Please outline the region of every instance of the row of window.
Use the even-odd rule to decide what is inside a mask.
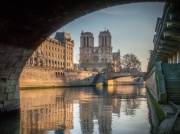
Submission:
[[[57,61],[49,60],[49,63],[48,60],[46,58],[46,65],[47,63],[56,65],[65,66],[65,62],[61,62]],[[66,63],[67,68],[68,67],[71,67],[71,63]]]
[[[46,45],[46,50],[50,50],[63,53],[64,51],[64,47],[60,48],[58,48],[54,46]]]
[[[59,52],[63,52],[64,47],[62,45],[62,49],[58,48],[57,46],[47,45],[46,46],[46,50],[51,50]],[[73,48],[70,46],[65,47],[68,49],[66,50],[71,50],[72,52]],[[42,48],[42,45],[41,46]]]
[[[55,72],[57,77],[60,76],[65,76],[65,73],[63,72]]]
[[[73,55],[73,52],[71,50],[67,50],[67,54],[69,54],[69,55]],[[60,49],[61,54],[64,54],[64,50],[63,49]],[[53,51],[50,51],[48,50],[46,51],[46,53],[49,52],[49,53]],[[58,52],[56,51],[52,53],[58,53],[59,51]],[[47,55],[47,54],[46,54]],[[49,56],[50,56],[50,55]]]
[[[101,60],[103,62],[107,62],[107,58],[104,59],[103,57]],[[90,61],[90,59],[87,59],[86,62],[89,63]]]
[[[64,49],[63,45],[61,50],[56,46],[50,45],[46,45],[46,50],[54,50],[59,52],[60,50],[62,53],[62,49]],[[71,50],[72,51],[73,50],[71,46],[66,46],[67,50]],[[41,46],[42,48],[42,45]]]
[[[99,52],[104,53],[109,53],[111,51],[106,49],[104,50],[105,49],[100,50],[96,49],[94,49],[93,48],[92,53],[99,53],[97,52],[101,53]],[[89,51],[88,50],[85,50],[81,51],[81,53],[88,54]]]
[[[47,54],[48,52],[46,52],[46,56],[53,57],[51,58],[56,58],[65,59],[65,55],[63,54],[60,55],[55,53],[50,53],[49,51],[49,55]],[[71,56],[67,56],[67,60],[68,60],[72,61],[73,57]]]

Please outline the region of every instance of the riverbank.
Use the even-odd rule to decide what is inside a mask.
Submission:
[[[150,92],[148,88],[147,89],[147,98],[149,106],[150,113],[151,117],[150,116],[152,123],[153,127],[155,128],[153,133],[158,134],[164,134],[170,131],[171,131],[172,128],[171,127],[174,123],[174,121],[176,117],[175,117],[177,110],[173,105],[169,103],[165,104],[158,104],[154,97],[153,96]]]
[[[21,72],[20,81],[20,87],[21,89],[28,88],[40,88],[38,87],[45,88],[64,87],[68,87],[75,86],[73,87],[80,86],[95,86],[95,84],[93,84],[93,80],[94,80],[97,74],[96,72],[88,71],[69,70],[60,69],[56,69],[40,67],[26,67],[25,69],[24,67],[22,74]]]

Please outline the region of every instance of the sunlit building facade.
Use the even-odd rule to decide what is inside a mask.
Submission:
[[[54,38],[48,38],[37,48],[29,59],[27,63],[27,66],[40,66],[52,68],[70,69],[70,70],[74,68],[73,55],[74,42],[71,38],[70,34],[63,32],[57,32]]]

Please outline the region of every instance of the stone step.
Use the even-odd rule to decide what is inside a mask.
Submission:
[[[168,93],[168,96],[180,96],[180,93]]]
[[[169,89],[174,89],[172,88],[179,89],[180,91],[180,79],[165,79],[166,88]]]
[[[173,89],[175,88],[171,89],[166,89],[167,93],[170,94],[174,94],[172,93],[176,94],[180,94],[180,92],[179,88],[177,89]]]
[[[180,93],[175,93],[177,94],[172,93],[168,93],[167,96],[168,101],[171,101],[176,104],[180,104]]]
[[[179,116],[175,123],[173,131],[175,134],[180,134],[180,118]]]

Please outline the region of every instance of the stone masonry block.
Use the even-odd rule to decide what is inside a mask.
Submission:
[[[19,108],[20,106],[20,101],[18,100],[14,100],[10,101],[5,101],[4,104],[4,109],[7,110],[13,108]]]
[[[11,67],[8,69],[9,73],[14,73],[16,69],[17,68]]]
[[[20,88],[19,85],[19,81],[18,84],[16,86],[16,91],[15,89],[16,93],[18,90],[18,93]]]
[[[1,70],[0,73],[0,78],[8,78],[10,74],[11,73],[6,70]]]
[[[5,101],[7,97],[7,94],[3,93],[0,93],[0,101]]]
[[[7,65],[6,64],[2,64],[1,62],[0,67],[3,68]]]
[[[16,68],[16,69],[15,73],[20,74],[22,72],[23,68]]]
[[[25,51],[23,52],[23,56],[25,56],[30,57],[31,55],[34,51],[32,50],[28,50],[30,51]]]
[[[27,62],[30,57],[31,56],[24,56],[21,61],[26,62]]]
[[[0,109],[2,109],[3,108],[3,104],[0,104]]]
[[[17,62],[15,65],[15,67],[19,68],[23,68],[25,66],[26,62]]]
[[[13,85],[11,86],[16,85],[18,84],[18,79],[14,80],[11,80],[10,85]]]
[[[12,59],[8,62],[7,66],[9,67],[13,67],[17,60],[16,58],[10,58]]]
[[[6,89],[6,93],[10,93],[15,92],[16,88],[16,86],[7,86]]]
[[[20,98],[20,93],[19,92],[15,92],[14,95],[14,99],[15,99],[19,100]]]
[[[7,101],[8,100],[9,101],[14,99],[14,93],[8,93]]]
[[[6,80],[2,81],[4,80],[0,81],[0,90],[5,87],[9,85],[10,85],[10,80],[4,79]]]
[[[16,79],[19,79],[20,74],[11,74],[9,78],[9,79],[13,80],[12,79],[18,80]]]
[[[6,87],[0,87],[0,94],[2,93],[6,93],[5,92]]]

